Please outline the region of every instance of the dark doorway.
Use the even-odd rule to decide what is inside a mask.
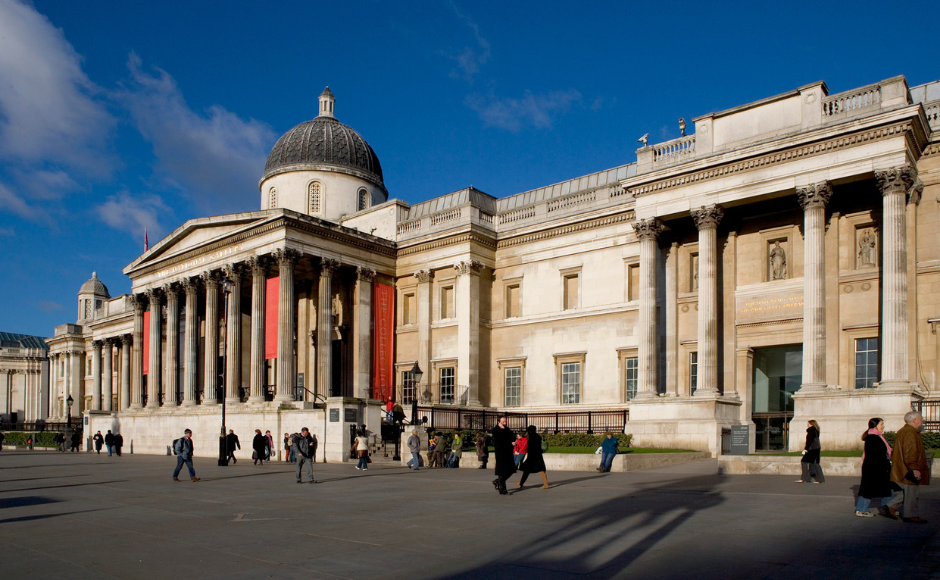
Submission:
[[[343,371],[343,346],[341,340],[333,340],[331,344],[331,375],[330,396],[345,396],[343,386],[344,382]]]
[[[782,450],[787,448],[789,431],[789,423],[793,416],[793,393],[800,388],[802,381],[802,344],[759,348],[755,349],[752,382],[752,419],[756,425],[755,433],[756,437],[755,446],[756,451]]]

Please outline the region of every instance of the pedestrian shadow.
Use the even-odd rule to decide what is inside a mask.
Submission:
[[[58,503],[61,501],[56,499],[40,496],[23,496],[25,497],[7,498],[0,498],[0,509],[14,508],[19,507],[24,507],[54,503]]]
[[[98,508],[100,509],[83,510],[68,512],[53,514],[26,516],[4,519],[0,519],[0,524],[19,522],[40,520],[45,519],[91,512],[104,511],[113,508]]]
[[[45,489],[53,489],[88,486],[95,485],[100,485],[116,483],[123,483],[131,480],[112,480],[110,481],[97,481],[82,483],[68,484],[44,486],[38,486],[29,488],[9,489],[0,489],[0,493],[6,493],[28,491],[33,491]]]
[[[472,569],[445,577],[449,580],[468,580],[472,578],[500,579],[527,576],[546,578],[565,578],[588,575],[592,578],[608,579],[620,574],[634,561],[651,550],[700,511],[720,506],[725,500],[717,488],[727,476],[715,475],[671,480],[649,485],[590,507],[574,511],[552,518],[545,525],[550,530],[522,546],[511,547],[492,561]],[[566,484],[606,476],[600,475],[564,481]],[[694,576],[694,566],[688,572]]]

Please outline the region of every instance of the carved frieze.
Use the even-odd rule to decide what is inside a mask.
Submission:
[[[828,203],[832,195],[832,188],[829,182],[824,181],[812,185],[796,188],[796,192],[800,206],[805,210],[818,207],[825,207]]]

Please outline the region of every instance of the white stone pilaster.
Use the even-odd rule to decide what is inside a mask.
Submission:
[[[317,392],[326,396],[330,395],[333,381],[332,372],[332,334],[333,322],[332,299],[332,279],[339,267],[339,261],[323,258],[320,263],[320,273],[318,291],[317,322],[317,347],[316,351],[318,376],[317,381]]]
[[[458,398],[462,396],[461,389],[469,388],[468,404],[472,406],[480,406],[479,389],[479,330],[480,326],[479,313],[479,301],[480,275],[484,267],[481,262],[470,260],[458,262],[454,267],[457,272],[456,303],[458,330],[457,392],[455,394]]]
[[[353,392],[355,397],[362,398],[371,398],[372,354],[372,340],[373,282],[376,272],[371,269],[363,267],[356,267],[357,279],[355,291],[355,299],[353,325]]]
[[[832,188],[828,182],[821,182],[813,185],[796,189],[799,202],[804,211],[804,295],[802,389],[822,389],[826,387],[826,304],[825,281],[825,208],[832,194]]]
[[[699,252],[698,271],[699,275],[698,298],[698,329],[697,333],[698,363],[698,378],[695,396],[714,396],[718,394],[718,292],[717,269],[717,226],[723,216],[723,211],[719,205],[710,205],[691,210],[691,214],[699,233]]]
[[[219,355],[219,338],[218,334],[219,322],[218,296],[219,292],[219,276],[217,272],[207,271],[200,275],[206,290],[204,359],[203,404],[220,404],[221,402],[218,391],[219,379],[218,359]]]
[[[278,328],[277,388],[275,400],[281,403],[292,402],[296,378],[294,359],[294,331],[296,308],[296,299],[294,293],[294,268],[301,255],[295,250],[289,248],[276,250],[273,255],[279,266]]]
[[[647,399],[657,396],[657,316],[656,295],[658,260],[658,239],[663,230],[663,224],[656,217],[644,220],[637,220],[632,224],[640,245],[638,333],[638,376],[637,399]]]
[[[181,281],[184,292],[185,306],[183,361],[184,366],[183,385],[183,397],[182,406],[194,406],[197,402],[197,380],[198,360],[197,355],[198,333],[198,308],[197,299],[198,293],[197,278],[185,278]]]
[[[162,383],[162,305],[161,292],[157,289],[152,289],[148,292],[150,311],[148,377],[148,398],[146,407],[152,409],[160,407],[160,399]]]
[[[249,403],[263,403],[265,399],[265,305],[266,277],[269,264],[269,260],[262,256],[254,256],[247,261],[252,275],[251,319],[250,334],[250,369],[249,386],[250,390]]]
[[[418,281],[416,293],[417,325],[418,329],[418,353],[417,362],[426,377],[430,377],[431,344],[430,337],[432,292],[434,272],[430,270],[421,270],[413,274]],[[415,396],[419,397],[421,390],[420,385],[416,385]],[[432,382],[427,378],[428,383]]]

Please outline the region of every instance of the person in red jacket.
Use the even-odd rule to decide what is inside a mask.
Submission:
[[[513,450],[514,456],[514,462],[517,469],[520,469],[521,464],[527,453],[528,449],[528,440],[526,432],[522,432],[520,436],[515,442]]]

